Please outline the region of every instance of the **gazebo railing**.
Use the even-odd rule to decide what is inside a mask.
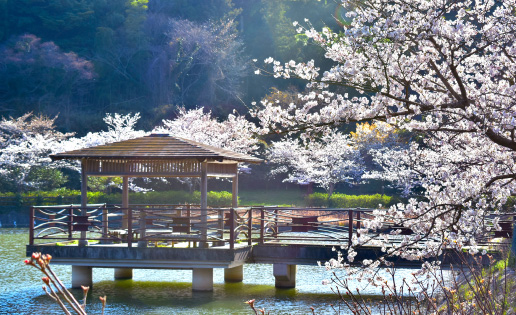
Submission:
[[[251,234],[248,229],[246,216],[247,210],[226,208],[216,209],[211,208],[206,210],[207,220],[206,226],[201,223],[204,212],[198,205],[133,205],[129,208],[103,205],[90,205],[85,208],[75,205],[32,207],[30,212],[29,244],[54,242],[64,245],[83,240],[87,241],[91,244],[102,244],[123,243],[130,247],[137,246],[142,247],[164,245],[159,243],[171,243],[186,242],[193,243],[208,242],[216,246],[222,246],[229,245],[232,249],[236,243],[245,241],[249,243]],[[86,232],[85,238],[81,238],[81,232]],[[206,239],[201,238],[205,229]],[[86,210],[87,215],[82,215],[82,210]]]
[[[108,225],[114,226],[121,225],[122,219],[119,217],[104,204],[97,204],[86,207],[82,207],[78,205],[63,205],[34,207],[30,207],[29,245],[33,245],[37,241],[71,242],[81,240],[81,232],[87,232],[87,239],[93,241],[117,241],[116,237],[109,234]]]

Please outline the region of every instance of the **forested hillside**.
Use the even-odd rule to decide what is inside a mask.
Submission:
[[[89,131],[98,131],[104,127],[102,120],[106,113],[141,113],[140,128],[150,129],[163,120],[175,117],[178,105],[190,109],[202,106],[221,116],[235,109],[241,114],[246,114],[252,101],[259,101],[274,87],[295,92],[304,90],[304,83],[293,81],[278,81],[269,76],[255,74],[253,59],[261,61],[270,56],[282,61],[315,59],[322,62],[323,55],[319,47],[307,45],[304,36],[297,36],[292,22],[309,18],[314,25],[338,26],[333,15],[338,14],[338,5],[332,1],[300,0],[208,0],[199,1],[177,0],[4,0],[0,2],[0,92],[0,117],[18,117],[29,112],[53,117],[57,115],[56,125],[60,131],[73,132],[82,135]]]

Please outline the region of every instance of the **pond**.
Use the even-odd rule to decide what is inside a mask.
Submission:
[[[107,296],[106,314],[252,314],[251,308],[243,302],[256,298],[256,305],[264,308],[272,314],[311,314],[310,307],[314,307],[317,314],[334,314],[331,304],[339,308],[338,297],[332,292],[330,287],[321,283],[330,276],[328,272],[314,263],[314,266],[298,266],[296,289],[275,289],[272,265],[254,264],[244,265],[244,281],[240,283],[224,283],[224,274],[222,269],[214,269],[214,292],[191,292],[191,279],[192,275],[190,270],[151,270],[135,269],[132,280],[113,280],[114,269],[94,268],[93,273],[94,288],[88,298],[87,305],[87,314],[101,314],[100,296]],[[28,242],[28,228],[0,228],[0,254],[2,258],[0,268],[0,314],[61,314],[60,308],[43,292],[40,272],[32,267],[24,265],[25,253],[25,246]],[[71,287],[71,266],[54,265],[53,269],[60,277],[67,287]],[[365,288],[363,283],[356,283],[365,293],[372,294],[373,299],[379,298],[380,293],[373,288]],[[410,276],[411,270],[399,270],[398,277]],[[81,290],[72,290],[76,297],[82,298]],[[350,314],[342,304],[343,311],[339,314]]]

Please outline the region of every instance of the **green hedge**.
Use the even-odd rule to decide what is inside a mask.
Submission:
[[[144,193],[130,193],[129,198],[131,204],[178,204],[187,203],[200,204],[200,192],[196,190],[193,194],[183,191],[152,191]],[[25,193],[21,195],[17,195],[13,193],[1,193],[0,197],[16,198],[20,200],[20,203],[32,203],[36,205],[71,203],[79,203],[81,194],[79,190],[60,189],[53,191],[45,191]],[[231,192],[223,191],[219,192],[211,191],[208,194],[208,206],[215,207],[229,207],[232,203],[232,196]],[[120,204],[122,200],[121,193],[108,194],[101,192],[88,192],[88,203],[97,203]]]
[[[305,197],[305,201],[307,206],[312,207],[319,207],[342,208],[378,208],[380,203],[383,207],[390,205],[392,197],[385,195],[376,194],[374,195],[348,195],[337,193],[332,194],[331,198],[328,201],[328,194],[324,193],[314,193]]]

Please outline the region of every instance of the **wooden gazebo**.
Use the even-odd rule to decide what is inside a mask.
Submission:
[[[207,237],[206,227],[207,221],[207,177],[223,177],[232,178],[232,207],[238,207],[238,163],[260,163],[262,159],[243,154],[207,145],[190,140],[174,137],[167,134],[152,134],[147,136],[108,144],[60,153],[50,156],[53,160],[72,159],[81,160],[82,171],[81,182],[81,207],[85,208],[88,202],[87,197],[87,176],[123,177],[122,208],[129,209],[128,177],[199,177],[201,181],[201,241],[206,241]]]

